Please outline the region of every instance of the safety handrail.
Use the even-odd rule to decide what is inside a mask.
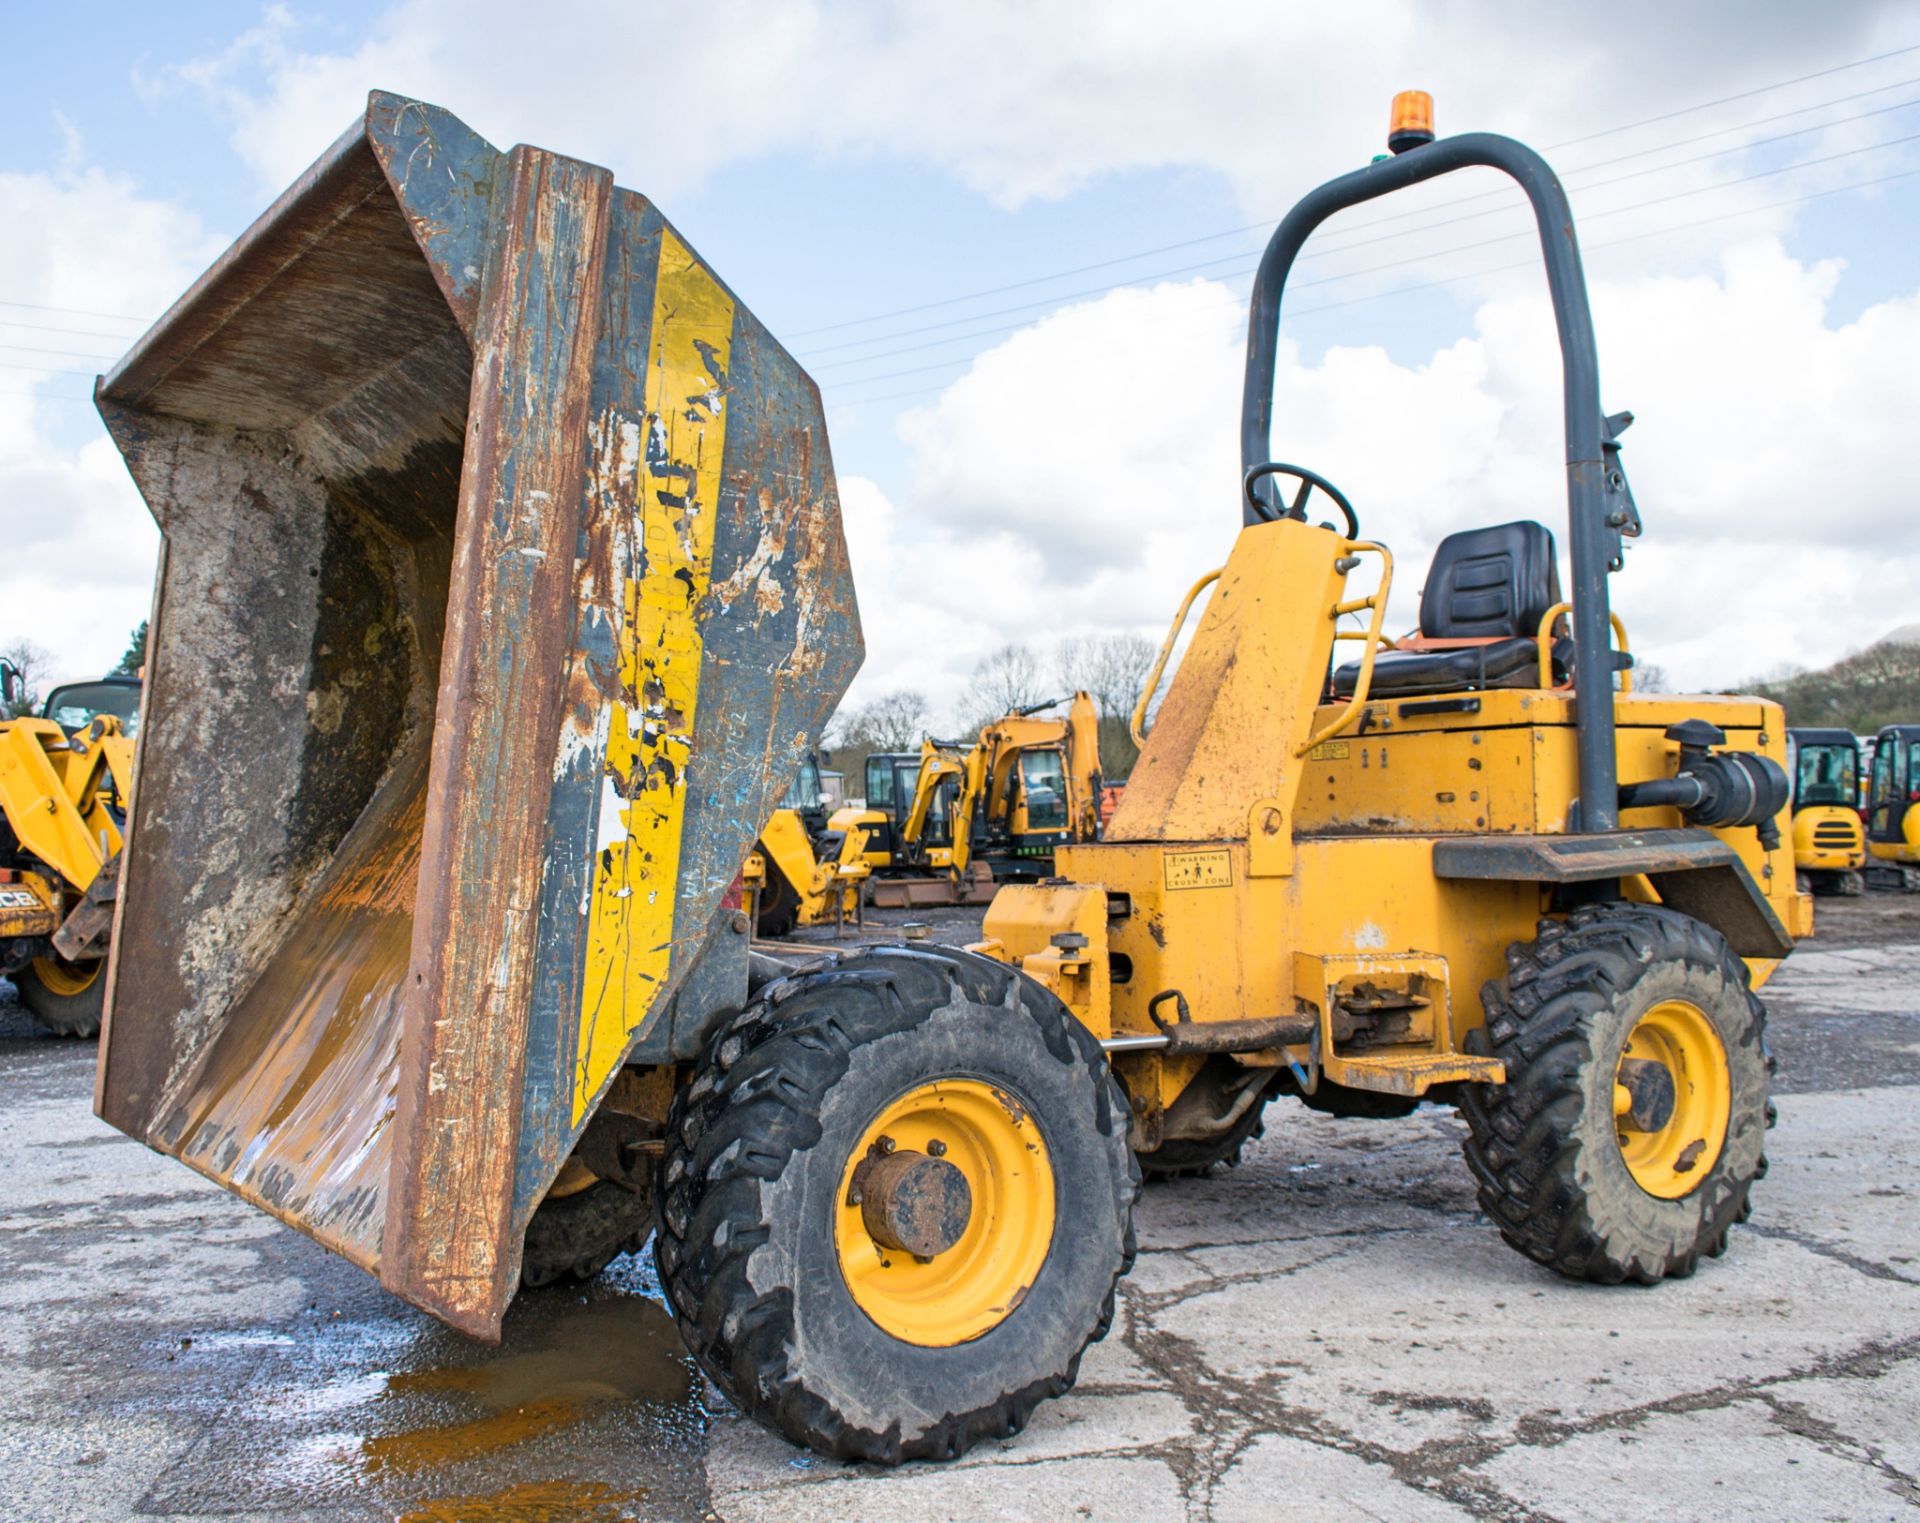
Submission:
[[[1551,654],[1552,650],[1551,631],[1553,623],[1563,615],[1571,612],[1573,605],[1567,600],[1552,605],[1542,618],[1536,636],[1539,648],[1538,663],[1539,686],[1545,690],[1553,687]],[[1622,654],[1631,655],[1629,640],[1624,622],[1617,613],[1609,608],[1608,617],[1617,642],[1617,649]],[[1631,665],[1620,671],[1622,694],[1634,691]]]
[[[1157,690],[1174,646],[1198,595],[1221,576],[1224,566],[1202,575],[1188,590],[1179,607],[1130,719],[1130,734],[1136,746],[1144,747],[1146,738],[1145,719],[1152,698]]]
[[[1336,602],[1330,612],[1331,619],[1366,609],[1371,610],[1367,639],[1352,697],[1339,715],[1297,747],[1295,757],[1304,756],[1319,744],[1340,733],[1352,722],[1367,702],[1376,659],[1381,646],[1381,635],[1393,573],[1393,559],[1390,551],[1380,543],[1363,541],[1347,541],[1342,556],[1370,552],[1378,554],[1382,561],[1381,578],[1374,592],[1366,597]]]

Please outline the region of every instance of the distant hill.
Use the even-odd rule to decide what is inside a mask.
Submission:
[[[1738,691],[1775,699],[1785,708],[1789,724],[1798,727],[1842,727],[1867,735],[1889,723],[1920,723],[1920,623],[1899,626],[1874,644],[1823,669],[1744,684]]]

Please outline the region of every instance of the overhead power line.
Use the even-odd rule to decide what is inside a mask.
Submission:
[[[1693,187],[1581,215],[1582,224],[1589,224],[1606,218],[1732,188],[1789,173],[1820,166],[1920,140],[1919,132],[1836,153]],[[814,368],[821,371],[879,360],[903,354],[1019,330],[1033,322],[1032,308],[1111,293],[1120,287],[1110,286],[1070,293],[1051,302],[1028,304],[977,315],[977,319],[1026,311],[1029,315],[1022,320],[928,342],[828,363]],[[1295,290],[1364,277],[1412,264],[1424,263],[1499,243],[1537,236],[1532,227],[1515,231],[1351,270],[1292,283]],[[1164,280],[1204,266],[1190,266],[1143,275],[1125,285]],[[1246,265],[1240,268],[1218,272],[1214,278],[1229,279],[1252,273],[1255,265]],[[1253,251],[1248,250],[1203,263],[1206,268],[1247,256]],[[835,384],[855,384],[883,377],[853,377]],[[948,325],[942,324],[918,330],[924,332]],[[1449,225],[1437,222],[1433,227]],[[966,363],[964,359],[948,363]]]
[[[1872,188],[1920,176],[1920,166],[1853,183],[1656,228],[1618,238],[1583,244],[1583,253],[1590,254],[1657,237],[1802,204],[1835,195]],[[1537,268],[1537,260],[1527,259],[1314,306],[1287,310],[1284,317],[1295,318],[1381,301],[1386,301],[1504,273]],[[848,405],[869,404],[940,394],[949,383],[878,395],[843,398]],[[841,384],[852,385],[943,369],[971,362],[973,355],[961,359],[894,373],[890,376],[862,378]],[[831,401],[842,401],[842,392],[830,386],[826,394]],[[1244,313],[1247,303],[1243,297],[1236,306]]]
[[[1274,218],[1114,258],[932,301],[790,332],[786,337],[796,339],[954,305],[1130,261],[1271,227],[1278,219]],[[1674,110],[1545,145],[1549,152],[1652,125],[1919,52],[1920,44],[1895,49]],[[1876,91],[1862,91],[1841,101],[1859,98]]]

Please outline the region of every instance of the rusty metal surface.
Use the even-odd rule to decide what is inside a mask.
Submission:
[[[610,174],[535,150],[516,147],[504,170],[505,207],[488,253],[474,338],[475,366],[448,617],[448,658],[442,665],[422,854],[436,869],[422,881],[413,931],[414,1009],[458,1012],[457,1020],[418,1020],[403,1047],[383,1282],[461,1326],[483,1331],[499,1312],[499,1282],[519,1265],[512,1214],[449,1211],[448,1203],[510,1199],[515,1160],[507,1128],[488,1123],[510,1118],[521,1086],[545,830],[544,800],[563,693],[546,675],[564,671],[571,637],[571,552],[578,537],[592,345]]]
[[[810,380],[641,196],[615,188],[607,171],[528,147],[503,154],[437,107],[376,92],[366,113],[100,383],[97,403],[164,533],[135,800],[96,1095],[100,1112],[376,1272],[388,1287],[469,1332],[491,1337],[517,1280],[521,1232],[623,1055],[684,1053],[745,991],[746,946],[721,902],[758,829],[858,665],[862,648],[818,395]],[[585,980],[590,924],[622,890],[603,868],[607,840],[643,826],[674,846],[655,916],[621,909],[615,950],[635,967],[610,1028]],[[643,655],[676,629],[688,719],[658,701]],[[678,613],[661,599],[661,576],[683,541],[700,555]],[[631,732],[657,751],[644,776],[624,770],[610,739]],[[706,291],[704,328],[686,328],[662,285]]]

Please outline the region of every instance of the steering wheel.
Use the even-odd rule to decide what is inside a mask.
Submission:
[[[1331,499],[1345,517],[1349,539],[1359,539],[1357,515],[1345,495],[1326,478],[1313,471],[1294,465],[1278,462],[1268,462],[1248,469],[1242,486],[1248,502],[1263,521],[1274,521],[1282,517],[1306,521],[1305,505],[1316,486]],[[1301,485],[1286,510],[1278,515],[1253,491],[1257,479],[1272,475],[1285,475],[1298,479]]]

